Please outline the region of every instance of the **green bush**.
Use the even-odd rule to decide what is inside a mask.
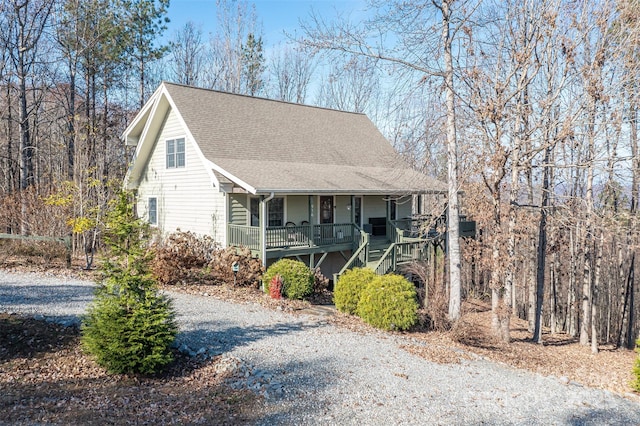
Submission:
[[[367,285],[362,292],[356,310],[356,314],[372,326],[386,330],[407,330],[417,322],[417,311],[418,307],[414,285],[400,275],[389,274],[378,277]]]
[[[276,262],[269,267],[263,277],[263,281],[265,288],[265,292],[269,293],[269,284],[274,276],[278,274],[282,277],[283,283],[283,294],[290,299],[301,299],[312,294],[314,289],[314,272],[302,262],[285,258]]]
[[[640,392],[640,340],[639,338],[636,342],[636,346],[635,350],[638,354],[638,357],[636,358],[635,365],[633,371],[635,378],[634,382],[632,384],[633,388],[637,391]]]
[[[175,320],[175,314],[169,299],[159,293],[156,282],[152,277],[150,263],[153,255],[145,248],[149,232],[148,225],[134,216],[132,204],[124,192],[118,196],[106,218],[105,241],[109,247],[108,255],[103,264],[101,282],[96,291],[96,297],[83,319],[81,329],[82,333],[81,340],[83,348],[96,358],[97,363],[112,373],[137,373],[150,374],[158,372],[173,360],[171,348],[178,330]]]
[[[355,314],[362,292],[368,284],[378,277],[373,270],[366,268],[355,268],[345,272],[338,280],[335,286],[334,293],[334,302],[336,307],[339,311],[351,314]]]

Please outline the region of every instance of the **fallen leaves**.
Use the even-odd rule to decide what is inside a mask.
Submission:
[[[230,389],[225,383],[226,375],[217,373],[217,358],[206,360],[190,358],[177,354],[177,359],[163,375],[153,377],[109,375],[82,352],[79,343],[79,333],[77,329],[14,315],[0,314],[0,328],[2,335],[0,342],[0,410],[3,414],[3,421],[14,424],[52,423],[93,424],[198,424],[240,424],[253,423],[263,408],[262,399],[247,391]]]

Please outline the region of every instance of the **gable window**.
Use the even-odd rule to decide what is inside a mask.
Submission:
[[[284,226],[284,197],[274,198],[268,202],[268,227],[275,227]]]
[[[157,225],[157,198],[153,197],[152,197],[148,199],[148,220],[149,224],[153,225]]]
[[[185,167],[185,138],[180,138],[178,139],[171,139],[166,141],[166,168],[181,168]]]

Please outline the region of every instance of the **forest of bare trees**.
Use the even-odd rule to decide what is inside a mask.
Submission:
[[[640,71],[640,5],[636,0],[602,0],[586,2],[563,0],[476,0],[370,1],[362,22],[313,14],[302,19],[299,37],[268,49],[255,8],[245,1],[217,1],[217,28],[210,34],[193,22],[167,32],[168,0],[0,0],[0,223],[5,233],[59,236],[73,233],[76,252],[92,252],[99,239],[99,228],[107,203],[126,171],[131,156],[118,137],[161,80],[366,113],[402,155],[417,169],[450,183],[450,219],[458,216],[455,198],[460,194],[460,210],[479,224],[476,240],[450,239],[449,254],[461,253],[448,267],[451,290],[450,318],[460,316],[459,298],[478,297],[491,301],[496,335],[508,342],[511,316],[528,319],[533,340],[540,341],[543,328],[576,336],[596,353],[602,344],[632,347],[640,329],[640,303],[635,275],[636,251],[639,245],[640,155],[638,151],[638,75]]]

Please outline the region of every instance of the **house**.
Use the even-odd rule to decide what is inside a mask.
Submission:
[[[394,243],[398,247],[392,256],[415,255],[420,249],[416,242],[420,236],[413,217],[425,202],[425,193],[442,202],[446,193],[444,184],[415,171],[402,161],[389,143],[365,115],[191,87],[163,82],[124,132],[123,137],[127,145],[135,148],[135,156],[125,179],[125,188],[136,191],[138,213],[163,232],[180,230],[210,235],[224,246],[247,246],[267,264],[282,257],[295,257],[331,276],[347,267],[371,264],[376,250],[380,259]],[[396,265],[393,261],[383,269],[390,270]]]

